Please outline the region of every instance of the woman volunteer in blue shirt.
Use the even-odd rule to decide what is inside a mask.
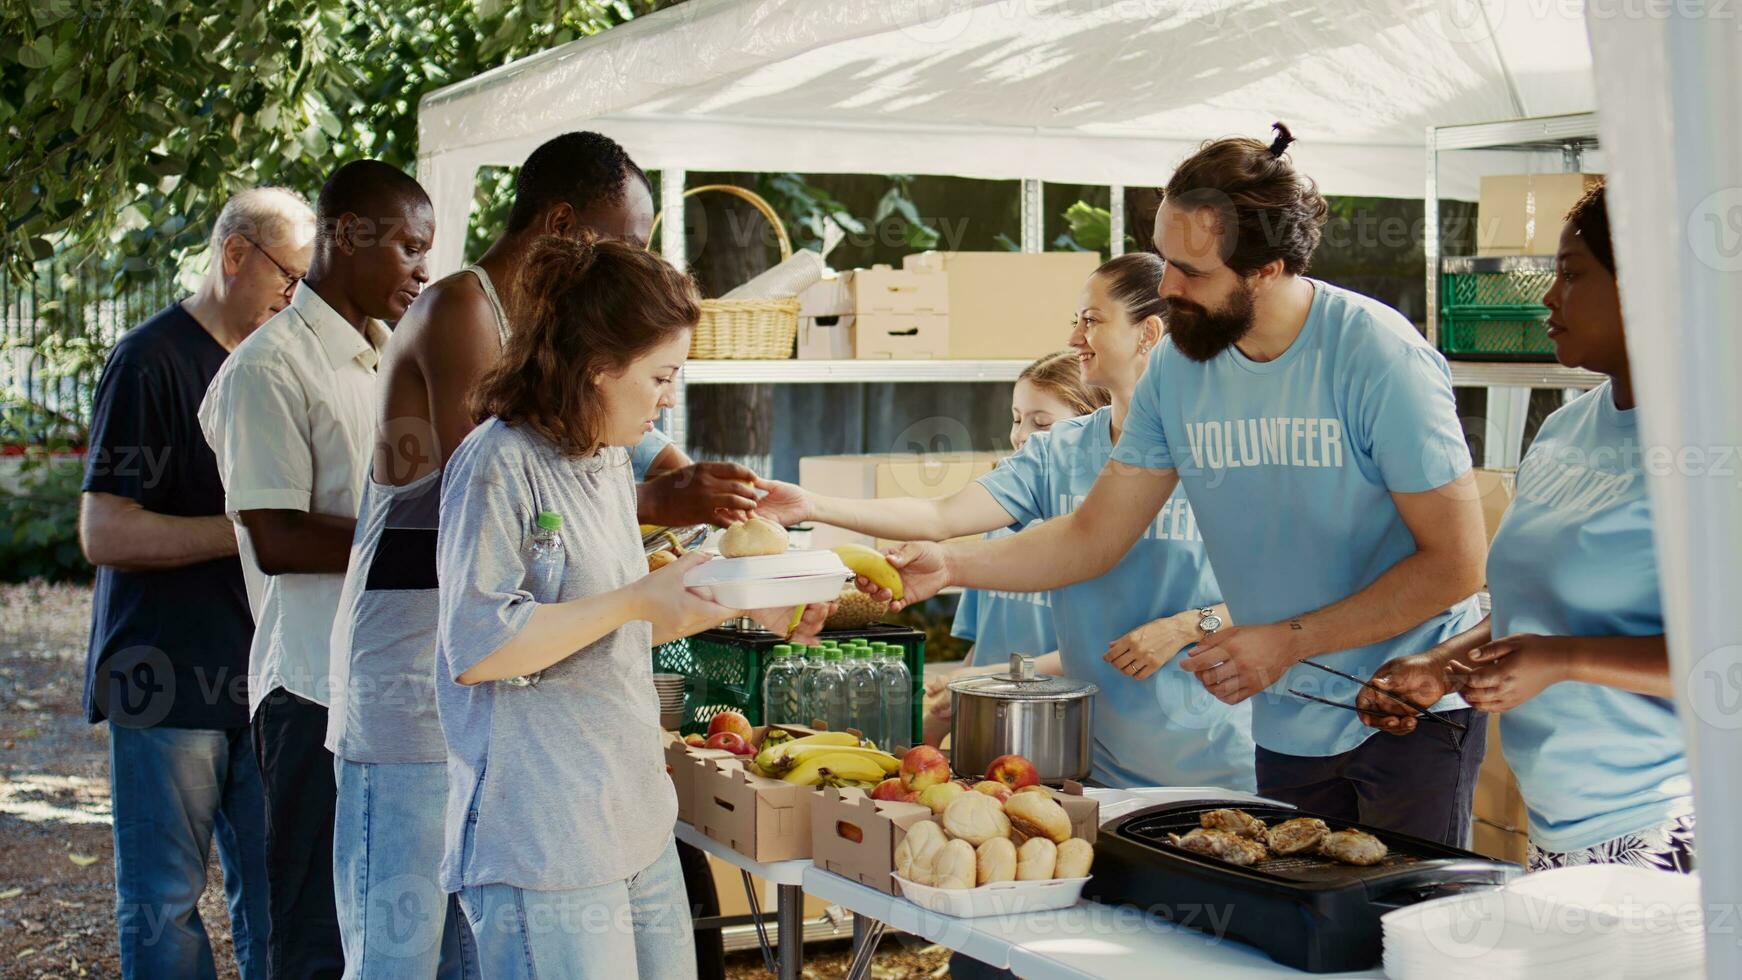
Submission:
[[[1603,189],[1599,184],[1569,211],[1557,252],[1555,281],[1544,298],[1559,363],[1605,373],[1609,380],[1566,405],[1545,420],[1517,473],[1516,495],[1491,544],[1487,575],[1494,608],[1489,620],[1423,654],[1394,661],[1380,671],[1388,686],[1431,702],[1430,694],[1459,686],[1471,707],[1499,714],[1503,751],[1517,777],[1529,814],[1531,869],[1613,862],[1682,872],[1692,870],[1694,821],[1689,770],[1674,708],[1647,491]],[[1415,720],[1390,716],[1381,696],[1363,692],[1364,719],[1385,731],[1407,732]]]
[[[1039,667],[1098,684],[1100,693],[1094,714],[1092,778],[1109,786],[1212,786],[1251,791],[1255,783],[1249,707],[1223,705],[1180,667],[1175,655],[1202,637],[1211,610],[1225,623],[1228,616],[1189,506],[1178,493],[1163,507],[1140,541],[1104,576],[1051,591],[1059,660]],[[1109,459],[1136,387],[1162,331],[1157,287],[1164,269],[1154,254],[1136,253],[1111,259],[1088,280],[1070,336],[1085,382],[1108,389],[1112,404],[1029,436],[1021,451],[959,493],[942,500],[911,498],[860,500],[818,497],[790,484],[763,481],[763,512],[788,524],[810,519],[893,539],[941,540],[1000,527],[1021,527],[1075,510]]]
[[[974,644],[963,666],[1007,664],[1010,653],[1024,653],[1038,657],[1057,651],[1049,593],[1014,593],[967,589],[960,600],[951,633]],[[1012,389],[1012,423],[1010,437],[1013,450],[1020,452],[1031,435],[1050,430],[1055,422],[1086,414],[1108,403],[1106,391],[1084,383],[1076,350],[1062,350],[1036,360],[1022,371]],[[928,692],[949,680],[952,675],[940,674],[936,679],[928,678]],[[1008,527],[988,532],[989,537],[1012,533]]]

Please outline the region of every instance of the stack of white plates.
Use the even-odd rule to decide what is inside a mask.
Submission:
[[[1602,912],[1577,908],[1501,889],[1492,889],[1414,904],[1382,917],[1384,970],[1390,980],[1623,980],[1622,937],[1616,917]]]
[[[1704,975],[1704,913],[1698,876],[1619,865],[1587,865],[1531,874],[1508,885],[1509,891],[1566,906],[1611,915],[1618,919],[1621,938],[1620,950],[1625,978],[1692,977]]]
[[[669,731],[676,731],[683,723],[687,699],[684,688],[686,677],[680,674],[659,673],[653,675],[654,683],[659,698],[662,728]]]

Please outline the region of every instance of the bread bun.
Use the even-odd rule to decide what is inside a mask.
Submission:
[[[1054,878],[1078,878],[1088,876],[1094,855],[1094,847],[1082,838],[1072,838],[1058,845]]]
[[[1008,838],[994,838],[980,845],[977,851],[977,885],[1015,880],[1017,864],[1017,848]]]
[[[774,522],[762,517],[753,517],[748,520],[734,523],[724,533],[719,542],[719,550],[722,557],[734,558],[785,554],[788,548],[788,536],[786,530]]]
[[[1052,841],[1043,837],[1034,837],[1023,844],[1018,853],[1018,860],[1016,870],[1016,881],[1051,880],[1054,876],[1057,857],[1057,847]]]
[[[941,829],[929,819],[912,825],[895,851],[896,871],[903,878],[929,885],[935,862],[936,853],[947,841]],[[924,878],[920,877],[923,868]]]
[[[937,852],[934,867],[933,886],[947,889],[969,889],[975,887],[977,872],[977,856],[973,846],[964,840],[952,840]]]
[[[998,800],[986,794],[975,792],[968,792],[960,795],[946,806],[943,815],[944,830],[951,837],[966,841],[972,846],[977,847],[995,838],[1007,838],[1011,831],[1011,824]]]
[[[1003,812],[1014,830],[1024,838],[1044,838],[1056,845],[1071,838],[1070,818],[1063,808],[1049,796],[1019,792],[1003,804]]]

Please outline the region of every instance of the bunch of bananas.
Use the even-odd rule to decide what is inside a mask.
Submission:
[[[769,733],[752,763],[752,771],[798,785],[869,788],[900,769],[900,760],[885,752],[863,745],[856,736],[843,732],[825,732],[794,739],[779,730]]]

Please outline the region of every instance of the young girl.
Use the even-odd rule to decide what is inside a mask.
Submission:
[[[961,596],[951,634],[974,644],[963,665],[1006,665],[1012,652],[1040,657],[1056,651],[1050,599],[1048,593],[1005,593],[969,589]],[[1020,452],[1031,434],[1049,430],[1055,421],[1086,414],[1108,403],[1106,391],[1084,384],[1076,350],[1067,349],[1042,357],[1023,370],[1012,390],[1012,423],[1010,439],[1013,450]],[[935,693],[950,677],[943,674],[928,680],[928,692]],[[989,532],[988,537],[1012,533],[1007,527]]]
[[[1229,620],[1184,495],[1174,494],[1145,535],[1107,575],[1050,592],[1059,653],[1038,663],[1039,669],[1094,682],[1100,690],[1094,710],[1092,779],[1108,786],[1212,786],[1251,791],[1255,784],[1249,705],[1222,705],[1179,665],[1175,655]],[[787,523],[811,519],[891,539],[939,540],[1056,517],[1077,507],[1110,457],[1138,382],[1161,335],[1160,258],[1137,252],[1106,262],[1087,282],[1070,338],[1086,383],[1107,389],[1111,404],[1081,417],[1054,422],[1049,431],[1030,434],[1019,452],[958,494],[944,500],[904,499],[860,500],[820,497],[789,484],[763,481],[762,512]],[[1007,669],[1007,665],[990,664],[967,669],[984,672]]]
[[[658,257],[621,241],[550,239],[541,241],[523,269],[514,327],[499,363],[474,392],[477,427],[458,448],[445,471],[438,539],[439,607],[437,694],[449,771],[442,887],[457,894],[475,937],[483,975],[493,979],[546,975],[694,977],[695,965],[688,905],[672,834],[677,804],[658,749],[658,703],[652,681],[650,645],[719,624],[734,613],[683,587],[683,575],[705,559],[695,554],[648,575],[639,535],[629,455],[671,397],[700,309],[692,284]],[[539,583],[526,550],[543,513],[560,516],[565,553],[558,584]]]
[[[1554,282],[1544,298],[1558,362],[1607,375],[1608,381],[1570,402],[1546,419],[1516,474],[1516,495],[1491,544],[1486,575],[1493,601],[1491,617],[1428,652],[1382,665],[1374,681],[1425,704],[1424,694],[1459,689],[1472,708],[1501,713],[1502,748],[1517,777],[1528,810],[1531,870],[1603,862],[1685,872],[1694,869],[1694,820],[1691,780],[1673,697],[1647,490],[1603,188],[1599,184],[1570,210],[1559,241]],[[1380,696],[1363,692],[1364,721],[1387,732],[1408,733],[1417,724]]]

